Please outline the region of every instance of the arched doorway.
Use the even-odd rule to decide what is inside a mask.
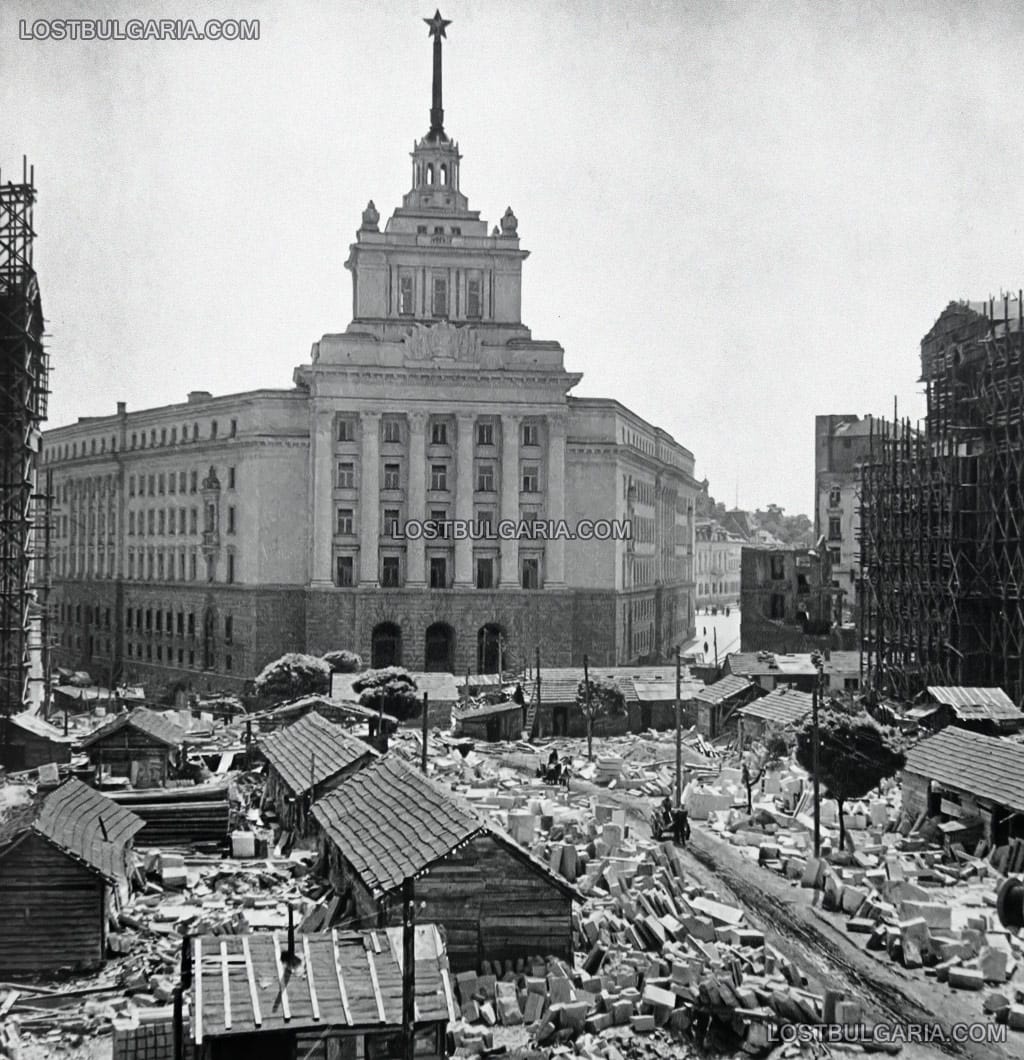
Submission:
[[[438,622],[427,628],[425,638],[425,654],[424,671],[429,672],[454,672],[454,659],[455,633],[451,626],[442,622]]]
[[[505,663],[503,656],[504,648],[504,632],[501,626],[496,623],[488,623],[478,629],[477,640],[477,672],[483,674],[489,674],[500,673]]]
[[[391,666],[401,666],[401,631],[399,626],[390,622],[383,622],[374,627],[371,637],[371,666],[376,669]]]

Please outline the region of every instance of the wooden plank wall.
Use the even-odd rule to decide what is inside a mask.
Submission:
[[[417,922],[433,921],[445,927],[449,960],[454,971],[479,970],[482,960],[513,960],[538,955],[553,955],[572,960],[571,901],[534,867],[514,856],[488,836],[479,836],[476,840],[431,869],[429,875],[416,881]],[[401,903],[392,900],[387,917],[391,925],[401,924]]]
[[[100,963],[104,957],[105,934],[105,884],[102,879],[40,837],[31,834],[0,860],[0,973],[50,970],[62,966],[86,966]]]
[[[168,778],[168,763],[172,752],[168,747],[149,736],[128,725],[102,738],[86,749],[92,765],[102,762],[103,767],[116,775],[132,776],[132,762],[138,762],[140,767],[149,777],[148,783],[140,786],[161,786]]]

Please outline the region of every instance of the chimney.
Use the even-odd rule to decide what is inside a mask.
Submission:
[[[126,415],[126,401],[117,401],[117,415],[122,416]]]

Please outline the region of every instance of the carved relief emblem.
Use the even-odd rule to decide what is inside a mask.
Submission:
[[[479,337],[475,329],[467,327],[457,327],[446,320],[431,326],[416,323],[403,340],[409,357],[416,360],[441,360],[474,361],[479,360],[480,346]]]

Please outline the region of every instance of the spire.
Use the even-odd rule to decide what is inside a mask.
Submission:
[[[433,17],[422,20],[429,26],[428,36],[433,37],[433,60],[432,103],[430,113],[430,129],[426,138],[431,141],[438,140],[447,141],[443,126],[444,114],[442,102],[442,48],[441,39],[446,37],[446,27],[451,24],[451,20],[443,20],[437,8]]]

